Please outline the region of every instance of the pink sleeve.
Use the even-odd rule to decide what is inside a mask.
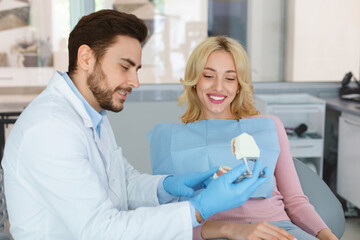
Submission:
[[[280,119],[274,116],[271,116],[275,121],[278,133],[280,148],[280,152],[275,170],[275,178],[278,189],[283,197],[286,212],[293,223],[312,235],[316,236],[319,231],[325,228],[329,228],[327,226],[310,203],[308,199],[303,193],[293,161],[289,143],[284,127]]]

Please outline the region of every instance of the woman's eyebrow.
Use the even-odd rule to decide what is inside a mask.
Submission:
[[[215,72],[216,72],[216,70],[212,68],[208,67],[205,67],[204,70],[209,70]]]
[[[215,72],[216,72],[216,70],[210,67],[205,67],[204,70],[209,70]],[[228,70],[224,72],[228,73],[236,73],[236,71],[234,70]]]

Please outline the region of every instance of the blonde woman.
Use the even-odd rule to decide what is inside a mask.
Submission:
[[[240,134],[246,132],[254,137],[260,149],[260,159],[264,166],[268,167],[273,176],[268,179],[266,183],[259,187],[249,200],[243,206],[215,214],[209,218],[201,225],[195,228],[193,234],[194,239],[226,238],[231,239],[289,239],[293,236],[298,239],[337,239],[317,213],[303,192],[294,166],[287,137],[283,125],[277,117],[269,115],[260,115],[254,106],[253,97],[253,87],[250,80],[250,70],[248,58],[244,49],[236,40],[223,36],[209,37],[195,48],[187,63],[185,77],[181,82],[184,86],[184,92],[179,98],[179,104],[187,103],[187,110],[181,118],[183,124],[159,124],[148,134],[151,150],[152,169],[154,174],[181,174],[197,171],[203,171],[215,166],[224,165],[233,167],[241,163],[232,156],[230,145],[230,140]]]

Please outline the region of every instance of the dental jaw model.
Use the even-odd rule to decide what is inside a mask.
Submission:
[[[215,173],[214,172],[213,179],[219,178],[218,177],[220,176],[225,173],[226,173],[231,170],[231,168],[227,166],[220,166],[219,170]]]
[[[242,133],[242,134],[236,137],[231,140],[232,153],[238,160],[242,159],[244,162],[246,166],[247,170],[244,174],[237,179],[236,182],[240,181],[246,177],[252,177],[253,175],[252,171],[249,168],[248,164],[248,160],[255,161],[259,158],[260,154],[260,151],[253,137],[250,135],[246,133]],[[259,176],[263,177],[264,176],[264,172],[262,170]]]
[[[256,161],[259,157],[260,155],[260,151],[253,137],[246,133],[244,133],[236,137],[231,140],[231,146],[233,155],[239,160],[241,159],[244,161],[247,170],[239,177],[233,183],[237,183],[243,180],[244,178],[253,176],[253,174],[248,165],[248,160],[252,161]],[[220,166],[219,170],[214,174],[213,179],[215,179],[223,174],[224,174],[231,170],[231,168],[227,166]],[[260,173],[260,177],[265,177],[265,174],[262,170]]]

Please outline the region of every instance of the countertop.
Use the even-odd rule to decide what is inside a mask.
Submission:
[[[20,112],[39,94],[30,93],[32,94],[18,94],[0,95],[0,113],[7,112]],[[342,100],[336,97],[337,98],[321,98],[326,101],[326,105],[331,108],[335,110],[355,115],[360,117],[360,103],[350,101]]]
[[[20,95],[15,94],[17,95],[0,95],[0,113],[17,112],[22,112],[25,108],[38,94],[26,94]]]
[[[325,101],[327,106],[335,110],[345,113],[352,114],[358,116],[360,116],[360,103],[359,103],[352,101],[342,100],[339,98],[324,98]]]
[[[24,102],[22,103],[0,103],[0,113],[17,112],[22,112],[29,103],[28,102]]]

